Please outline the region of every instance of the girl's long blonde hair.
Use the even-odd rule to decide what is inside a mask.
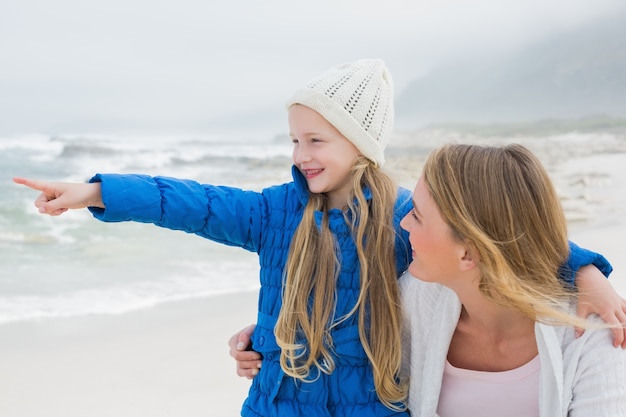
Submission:
[[[285,274],[283,302],[275,329],[276,338],[281,350],[280,364],[286,374],[303,381],[310,377],[311,367],[328,374],[334,370],[332,328],[357,313],[360,340],[373,368],[375,388],[381,401],[391,409],[404,409],[408,385],[399,379],[401,360],[401,317],[399,289],[397,279],[393,218],[397,187],[390,177],[366,158],[358,157],[352,169],[352,191],[346,202],[345,219],[351,225],[360,267],[360,290],[357,302],[345,317],[335,317],[337,277],[341,268],[341,260],[337,258],[336,242],[329,228],[327,197],[323,194],[310,194],[302,219],[291,242]],[[317,228],[314,216],[315,211],[323,212],[321,228]],[[363,188],[371,190],[371,200],[366,199]]]

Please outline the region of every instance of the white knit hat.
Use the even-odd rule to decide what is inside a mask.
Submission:
[[[296,104],[302,104],[316,111],[321,115],[349,140],[350,140],[363,155],[381,167],[384,162],[384,150],[389,140],[394,120],[393,93],[393,84],[391,76],[383,61],[375,59],[368,59],[335,66],[313,80],[305,87],[297,91],[287,103],[287,107]]]

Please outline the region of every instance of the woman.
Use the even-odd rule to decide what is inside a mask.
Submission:
[[[546,172],[536,157],[520,145],[503,146],[447,145],[430,154],[414,192],[414,208],[400,223],[409,233],[413,260],[401,282],[407,328],[405,344],[410,380],[409,408],[412,416],[470,417],[475,416],[626,416],[626,351],[611,347],[609,330],[597,320],[583,321],[575,316],[575,301],[558,276],[558,268],[568,256],[566,221],[557,195]],[[575,338],[576,325],[587,329],[581,337]]]

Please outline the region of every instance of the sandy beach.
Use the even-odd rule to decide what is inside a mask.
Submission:
[[[0,415],[9,417],[80,416],[98,417],[237,416],[250,384],[249,380],[235,376],[235,363],[228,354],[227,339],[237,330],[255,321],[257,293],[251,292],[172,303],[121,315],[46,320],[41,322],[0,326]]]
[[[232,333],[256,319],[256,291],[168,303],[119,315],[97,315],[0,325],[0,416],[15,417],[93,417],[238,416],[250,382],[235,375],[233,361],[228,354],[227,340]],[[626,150],[623,137],[616,141],[610,139],[602,145],[589,145],[594,138],[574,136],[557,139],[549,143],[527,140],[527,144],[544,158],[562,195],[570,223],[571,238],[579,244],[605,254],[616,268],[610,281],[626,297],[626,260],[622,252],[623,239],[626,234]],[[393,160],[399,171],[410,162],[398,155],[410,155],[411,140],[406,139]],[[410,187],[418,172],[417,167],[411,171],[405,170],[401,182]],[[426,139],[420,138],[419,145],[431,146]]]

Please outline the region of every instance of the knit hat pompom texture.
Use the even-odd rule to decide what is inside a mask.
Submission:
[[[381,167],[384,162],[384,150],[389,140],[394,120],[393,93],[393,84],[391,76],[383,61],[370,59],[335,66],[313,80],[305,87],[297,91],[287,103],[287,107],[296,104],[302,104],[316,111],[321,115],[349,140],[350,140],[363,155]]]

